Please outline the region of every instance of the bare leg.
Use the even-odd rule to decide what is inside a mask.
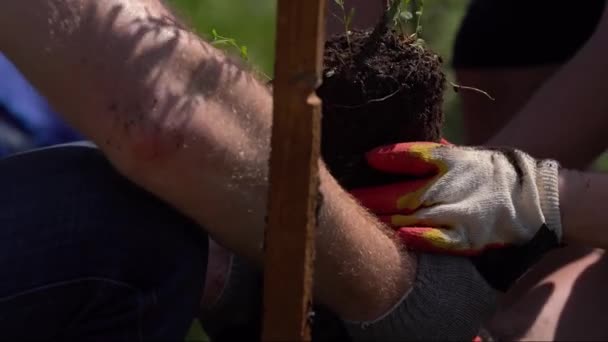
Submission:
[[[508,340],[606,340],[608,336],[608,328],[605,324],[608,314],[605,309],[608,304],[608,298],[602,294],[605,290],[605,283],[608,278],[608,260],[603,251],[596,250],[586,253],[581,249],[570,248],[555,253],[546,259],[512,290],[502,308],[492,321],[490,329],[496,338]],[[547,274],[548,269],[554,270]],[[580,257],[581,251],[585,255]]]

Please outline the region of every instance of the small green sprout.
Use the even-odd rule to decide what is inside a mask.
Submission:
[[[389,7],[386,13],[386,22],[388,23],[392,22],[394,27],[398,27],[403,37],[407,37],[412,40],[415,40],[415,44],[422,46],[424,42],[420,37],[422,30],[421,19],[423,14],[424,4],[424,0],[391,0],[389,3]],[[413,33],[408,35],[408,26],[410,26],[414,24]]]
[[[402,36],[405,36],[407,31],[407,25],[413,18],[413,14],[409,10],[409,6],[410,0],[401,0],[397,1],[394,1],[391,6],[393,6],[389,10],[391,18],[392,16],[393,26],[398,27],[401,32]]]
[[[339,20],[339,21],[343,23],[348,46],[352,55],[352,50],[350,36],[350,29],[355,13],[355,8],[351,8],[347,13],[344,3],[344,0],[334,0],[335,3],[341,8],[342,12],[342,17],[340,17],[334,13],[331,14]]]
[[[218,34],[216,29],[212,29],[212,39],[211,44],[215,46],[226,46],[231,47],[237,50],[243,59],[248,62],[249,60],[248,50],[247,46],[239,45],[235,39],[223,36]]]
[[[210,43],[214,46],[226,48],[226,49],[230,48],[234,49],[238,51],[240,56],[245,62],[251,66],[251,63],[247,46],[238,44],[238,42],[233,38],[223,36],[219,34],[216,29],[212,29],[211,33],[212,39]],[[262,71],[254,66],[253,69],[255,72],[268,80],[272,79]]]
[[[414,14],[415,20],[415,32],[414,34],[416,39],[419,39],[420,35],[422,32],[421,18],[422,18],[424,7],[424,0],[412,0],[415,11],[415,16]]]
[[[403,11],[403,6],[402,8],[403,3],[407,4],[410,0],[391,0],[388,5],[388,9],[385,13],[384,23],[386,24],[387,28],[391,22],[395,25],[399,23],[400,18]]]

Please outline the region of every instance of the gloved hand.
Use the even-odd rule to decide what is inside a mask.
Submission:
[[[433,143],[404,143],[382,147],[368,153],[367,159],[370,166],[384,172],[404,175],[404,182],[365,189],[356,189],[351,192],[362,204],[395,229],[408,248],[425,252],[437,252],[456,255],[477,256],[478,266],[494,270],[498,263],[504,264],[511,269],[503,269],[505,279],[499,279],[494,282],[498,289],[507,286],[544,253],[559,244],[562,232],[559,206],[558,185],[558,163],[550,160],[538,161],[520,151],[509,149],[490,149],[449,146]]]

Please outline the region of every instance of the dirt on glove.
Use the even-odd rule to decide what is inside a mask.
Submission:
[[[348,40],[344,34],[332,38],[325,43],[323,82],[317,93],[323,101],[322,136],[322,155],[333,176],[346,188],[375,185],[391,182],[391,177],[377,172],[366,166],[364,155],[369,149],[388,144],[407,141],[440,141],[443,121],[442,103],[446,80],[441,68],[442,60],[438,55],[389,29],[369,46],[371,31],[364,31],[352,31]]]

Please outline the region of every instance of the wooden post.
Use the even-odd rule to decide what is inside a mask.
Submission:
[[[320,150],[320,100],[314,93],[321,79],[325,18],[325,0],[278,0],[276,55],[274,87],[274,112],[271,144],[269,210],[265,242],[264,301],[262,341],[310,341],[309,317],[312,306],[312,297],[315,218],[319,184],[318,165]]]

